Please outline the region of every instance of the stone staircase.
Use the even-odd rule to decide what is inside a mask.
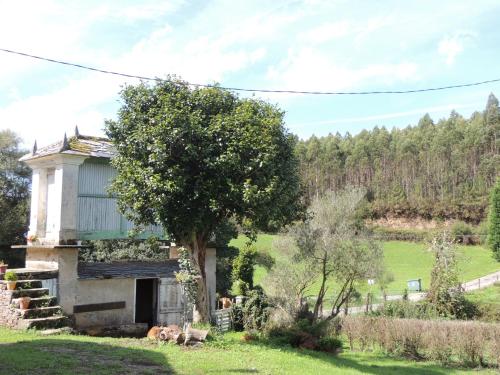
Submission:
[[[63,315],[61,307],[57,305],[57,300],[55,296],[50,296],[48,288],[42,288],[42,280],[30,280],[22,279],[17,281],[16,289],[12,291],[7,290],[7,286],[4,280],[0,280],[0,325],[4,325],[18,329],[36,329],[40,330],[55,329],[67,327],[71,324],[69,318]],[[31,297],[29,308],[25,310],[19,309],[19,297]]]

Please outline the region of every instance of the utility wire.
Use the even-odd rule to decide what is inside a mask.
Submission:
[[[251,88],[231,87],[215,85],[186,82],[187,85],[195,87],[217,87],[224,89],[235,91],[246,92],[273,93],[299,94],[312,95],[364,95],[387,94],[405,94],[445,90],[483,85],[490,83],[500,82],[500,78],[476,82],[459,84],[429,88],[391,91],[376,90],[372,91],[342,92],[334,91],[312,91],[290,90],[257,89]],[[124,73],[97,68],[75,63],[44,57],[8,49],[0,48],[0,51],[21,56],[64,65],[112,75],[151,81],[161,81],[172,82],[171,80]]]

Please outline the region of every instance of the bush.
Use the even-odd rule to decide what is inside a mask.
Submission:
[[[432,232],[428,231],[421,230],[415,229],[398,229],[382,227],[373,227],[372,230],[374,236],[377,240],[384,241],[402,241],[421,242],[425,242],[431,238]]]
[[[343,344],[341,340],[335,337],[323,337],[318,340],[317,345],[317,350],[325,352],[334,353],[338,353],[342,348]]]
[[[17,274],[13,271],[7,271],[4,275],[4,280],[7,281],[17,281],[18,279]]]
[[[469,321],[450,321],[382,318],[378,317],[357,317],[347,316],[342,319],[342,331],[348,339],[351,349],[358,347],[363,350],[378,348],[392,354],[419,359],[426,359],[435,360],[448,365],[454,358],[463,365],[472,367],[490,365],[500,366],[500,325]]]
[[[462,221],[457,221],[452,225],[451,230],[452,236],[455,241],[459,243],[470,244],[472,244],[471,243],[470,239],[473,234],[473,230],[471,226],[466,223]]]
[[[233,264],[233,269],[232,274],[234,282],[235,281],[241,280],[242,282],[247,284],[249,289],[253,289],[253,282],[254,268],[256,264],[256,259],[257,253],[255,248],[247,245],[242,249],[239,252],[238,256],[234,259]]]
[[[328,321],[324,320],[317,323],[313,323],[305,318],[288,325],[272,325],[272,327],[266,326],[265,335],[272,341],[280,344],[304,349],[337,353],[342,347],[342,343],[335,333],[335,328],[336,322]]]
[[[243,308],[242,304],[233,304],[232,306],[231,313],[231,317],[233,329],[235,331],[240,332],[244,330],[244,325]]]
[[[216,291],[220,297],[225,297],[230,296],[233,282],[232,276],[232,272],[233,262],[239,253],[239,249],[235,247],[231,246],[224,246],[222,247],[217,247],[216,254],[217,254],[216,261]]]
[[[267,298],[262,288],[259,286],[248,292],[248,298],[244,301],[243,306],[243,321],[245,330],[261,330],[267,322],[271,308]]]
[[[371,314],[374,316],[380,316],[396,318],[413,319],[434,319],[439,318],[439,314],[433,306],[425,302],[418,303],[405,300],[400,300],[398,301],[394,301],[386,302]]]

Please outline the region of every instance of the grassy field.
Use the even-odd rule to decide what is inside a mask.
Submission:
[[[486,288],[467,293],[467,298],[472,301],[476,303],[492,305],[500,309],[500,283],[495,283],[494,285]]]
[[[190,349],[168,344],[164,345],[142,339],[120,339],[65,335],[45,337],[33,332],[11,331],[0,327],[0,374],[18,375],[25,374],[51,375],[76,374],[110,375],[135,374],[288,374],[306,375],[311,374],[400,374],[429,375],[477,373],[477,370],[467,370],[444,368],[434,363],[408,361],[391,358],[379,353],[351,352],[347,350],[337,356],[327,354],[289,348],[268,346],[261,343],[246,343],[241,341],[241,333],[231,333],[199,349]],[[482,374],[494,374],[492,370],[482,370]]]
[[[383,247],[386,267],[394,276],[394,281],[388,286],[388,294],[401,294],[406,287],[407,280],[421,278],[424,290],[429,287],[430,279],[430,274],[433,262],[433,254],[427,250],[427,244],[419,243],[397,241],[382,242]],[[459,267],[462,280],[467,281],[500,270],[500,263],[493,259],[490,250],[480,246],[458,246],[459,258]],[[276,256],[276,252],[273,248],[274,235],[264,234],[260,234],[255,245],[258,250],[263,250],[267,249],[272,255]],[[266,269],[257,266],[255,274],[255,282],[258,284],[266,274]],[[244,245],[247,237],[241,236],[231,242],[231,245],[240,247]],[[357,288],[363,292],[368,290],[368,286],[363,284]],[[311,294],[315,293],[316,287],[311,288]],[[376,284],[372,291],[377,291]],[[333,283],[330,288],[334,287]]]

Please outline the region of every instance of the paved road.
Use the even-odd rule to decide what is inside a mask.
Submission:
[[[500,281],[500,271],[497,272],[472,280],[461,285],[465,291],[471,291],[481,289],[492,285]],[[408,299],[415,302],[420,301],[424,299],[426,295],[423,291],[418,293],[408,293]],[[349,314],[354,314],[361,313],[366,311],[366,306],[359,306],[355,307],[351,307],[347,310]],[[391,295],[387,296],[387,300],[391,301],[403,299],[403,295]],[[372,304],[372,310],[375,310],[383,304]],[[329,315],[329,311],[324,312],[325,317]],[[343,315],[343,312],[340,314]]]

